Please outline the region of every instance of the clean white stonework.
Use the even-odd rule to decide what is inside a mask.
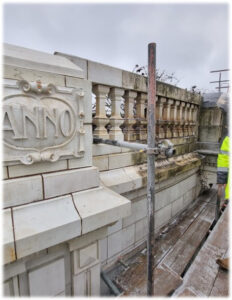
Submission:
[[[55,56],[47,53],[26,48],[8,44],[4,44],[4,50],[3,48],[4,56],[4,64],[8,65],[12,65],[16,67],[21,67],[26,69],[30,69],[58,74],[72,76],[76,77],[83,78],[83,71],[79,67],[75,65],[67,59],[63,57],[59,56]]]
[[[81,249],[80,250],[80,268],[86,267],[94,262],[98,259],[98,254],[97,243],[95,243],[93,244],[88,246],[88,247]]]
[[[13,208],[13,214],[15,234],[17,254],[17,258],[20,258],[70,239],[81,234],[81,221],[74,206],[71,196],[65,196],[49,200]]]
[[[132,245],[135,241],[135,224],[131,224],[133,225],[127,227],[122,230],[122,250],[126,249]]]
[[[65,259],[61,258],[47,265],[34,270],[29,272],[28,279],[29,277],[30,295],[31,296],[55,296],[60,294],[65,291],[65,279],[64,260]]]
[[[82,234],[89,232],[98,228],[102,227],[119,219],[130,214],[130,210],[131,206],[130,201],[110,190],[102,187],[97,188],[86,191],[75,193],[73,195],[75,205],[79,213],[82,220]]]
[[[5,194],[4,201],[4,207],[9,207],[17,205],[20,205],[28,203],[35,201],[40,200],[43,198],[42,186],[42,180],[41,176],[37,176],[25,177],[21,178],[6,180],[3,182],[4,196]]]
[[[108,258],[110,258],[116,254],[119,254],[122,250],[122,231],[119,231],[109,236],[108,237]]]
[[[95,187],[99,186],[98,170],[94,167],[88,167],[90,168],[85,168],[73,170],[63,171],[65,172],[59,172],[48,174],[43,174],[44,186],[45,198],[49,198],[52,197],[82,190],[86,190]]]
[[[60,160],[56,162],[45,162],[35,163],[31,165],[26,165],[26,166],[21,164],[10,166],[8,167],[9,171],[9,176],[10,178],[24,176],[38,174],[50,172],[65,170],[69,167],[68,166],[67,160]]]

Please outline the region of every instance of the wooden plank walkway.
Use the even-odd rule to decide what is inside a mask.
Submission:
[[[185,275],[183,279],[183,283],[175,292],[172,296],[185,296],[186,288],[194,292],[196,296],[228,296],[229,276],[227,271],[220,269],[216,262],[217,258],[227,257],[228,253],[229,241],[228,229],[229,215],[229,209],[227,208],[222,215],[219,220],[215,227],[202,247],[194,261]]]
[[[154,277],[155,279],[154,286],[155,296],[166,296],[171,294],[181,285],[183,280],[181,276],[188,266],[202,242],[205,238],[214,219],[215,211],[215,190],[211,190],[208,196],[205,195],[200,197],[195,203],[176,220],[173,225],[166,228],[160,238],[156,240],[155,247],[155,265],[156,265]],[[146,296],[146,256],[141,254],[130,264],[130,268],[121,274],[117,275],[114,281],[124,291],[123,296]],[[194,293],[191,289],[187,289],[188,295],[193,295]]]

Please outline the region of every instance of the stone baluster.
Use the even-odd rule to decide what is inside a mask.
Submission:
[[[147,94],[145,93],[139,93],[136,99],[136,126],[137,140],[143,141],[147,139],[147,121],[145,117],[145,103],[147,100]]]
[[[110,123],[111,127],[109,133],[109,138],[112,140],[117,140],[122,141],[124,140],[124,136],[120,127],[120,126],[124,121],[121,116],[120,112],[121,108],[121,99],[124,94],[124,90],[119,88],[111,88],[109,96],[111,100],[111,112]]]
[[[102,85],[95,85],[93,88],[93,92],[96,96],[96,114],[94,118],[93,119],[93,123],[96,127],[93,134],[96,137],[106,139],[110,138],[106,128],[105,127],[109,122],[109,120],[106,115],[105,104],[110,88],[106,86]]]
[[[125,124],[124,133],[124,139],[127,141],[135,141],[136,139],[136,134],[135,130],[133,126],[136,124],[136,120],[134,117],[134,113],[133,111],[134,107],[135,99],[137,95],[137,92],[131,91],[126,91],[124,98],[125,98],[125,117],[124,126]]]
[[[191,136],[194,135],[194,127],[193,118],[194,104],[191,104],[190,107],[189,115],[190,129],[190,134]]]
[[[179,132],[179,137],[183,137],[184,135],[184,127],[183,129],[184,123],[184,112],[185,102],[181,102],[180,105],[178,118],[179,124],[178,130]]]
[[[182,117],[183,123],[183,135],[184,137],[188,136],[188,130],[187,123],[188,125],[187,118],[187,104],[189,103],[185,103],[185,105],[183,107],[183,113]]]
[[[173,123],[173,137],[177,137],[179,136],[178,125],[179,127],[178,114],[178,108],[180,104],[180,101],[176,101],[172,104],[171,109],[171,120]]]
[[[164,103],[166,102],[166,98],[160,97],[158,97],[158,99],[156,103],[156,125],[157,123],[156,130],[156,135],[157,135],[159,139],[161,139],[165,138],[164,126],[163,122],[163,117]]]
[[[171,106],[174,102],[173,100],[169,99],[168,98],[165,104],[164,103],[164,108],[163,117],[166,122],[165,123],[165,134],[166,132],[165,136],[166,138],[170,138],[172,137],[171,124]]]
[[[190,108],[191,104],[189,103],[187,103],[186,110],[186,132],[187,136],[191,136],[190,123]]]
[[[194,105],[193,114],[193,125],[194,123],[193,131],[193,135],[196,135],[197,133],[197,121],[198,107],[197,105]]]

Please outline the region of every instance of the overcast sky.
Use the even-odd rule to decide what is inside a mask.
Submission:
[[[147,45],[151,42],[157,42],[157,67],[169,73],[175,72],[176,77],[180,80],[178,86],[189,89],[194,85],[202,89],[211,89],[215,86],[210,85],[208,81],[218,80],[218,76],[208,73],[211,70],[228,68],[229,43],[228,39],[229,23],[229,9],[228,4],[136,4],[78,4],[14,4],[6,3],[3,7],[3,41],[9,43],[52,53],[56,51],[64,52],[127,70],[132,71],[136,63],[142,66],[147,65]],[[224,78],[229,76],[225,73]]]

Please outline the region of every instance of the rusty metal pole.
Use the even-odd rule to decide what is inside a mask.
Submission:
[[[155,148],[155,111],[156,89],[156,44],[151,42],[148,46],[148,93],[147,116],[148,120],[147,139],[148,148],[147,157],[147,204],[148,226],[147,249],[147,295],[151,297],[154,293],[154,277],[153,273],[154,267],[154,254],[153,252],[155,239],[154,226],[154,214],[155,192],[155,157],[154,152],[148,150]]]

